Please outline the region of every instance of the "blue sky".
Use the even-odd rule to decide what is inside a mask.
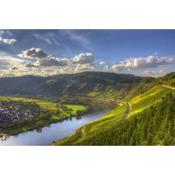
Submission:
[[[148,75],[153,76],[160,76],[174,70],[175,66],[175,30],[0,30],[0,57],[1,65],[6,65],[0,67],[4,72],[16,75],[24,73],[38,74],[41,69],[48,73],[52,66],[53,73],[64,73],[64,71],[71,73],[88,70],[109,71],[120,73],[129,73],[146,76]],[[37,58],[37,55],[30,55],[30,48],[34,49],[38,48],[41,50],[34,50],[31,52],[43,52],[47,58]],[[73,70],[69,69],[74,66]],[[27,67],[21,66],[25,64]]]
[[[109,31],[102,31],[98,34],[96,36],[97,30],[93,36],[95,41],[94,47],[97,46],[97,53],[99,57],[103,57],[107,59],[110,59],[115,62],[124,58],[133,57],[147,56],[150,55],[157,53],[161,55],[171,55],[175,54],[175,31],[155,30],[120,30],[114,31],[116,30],[113,30]]]

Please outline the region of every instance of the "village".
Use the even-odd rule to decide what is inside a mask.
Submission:
[[[39,117],[42,110],[37,104],[33,102],[29,102],[25,103],[21,101],[0,101],[0,129],[2,129],[7,126],[21,123],[25,121],[31,121],[37,117]]]

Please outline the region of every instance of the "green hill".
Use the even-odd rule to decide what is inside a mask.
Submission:
[[[174,77],[171,73],[171,78],[169,78],[170,74],[164,77],[147,84],[141,83],[135,86],[130,92],[134,92],[133,94],[141,88],[144,93],[133,98],[131,97],[134,95],[128,94],[130,99],[128,102],[118,107],[110,112],[105,116],[98,120],[94,122],[84,126],[76,131],[74,134],[62,140],[55,143],[57,145],[168,145],[175,144],[174,135],[175,137],[175,117],[174,119],[175,111],[174,107],[175,103],[174,94],[175,89],[171,87],[164,84],[165,83],[174,81]]]
[[[127,93],[133,86],[142,81],[149,82],[153,80],[153,78],[148,78],[140,77],[128,74],[121,74],[101,72],[81,72],[83,73],[72,74],[68,74],[58,75],[46,77],[28,76],[14,77],[8,77],[0,78],[0,96],[12,96],[31,97],[54,98],[60,102],[77,104],[81,104],[88,105],[85,103],[91,104],[92,107],[100,105],[104,107],[109,105],[113,103],[116,104],[116,101],[120,101],[123,97],[127,95]]]

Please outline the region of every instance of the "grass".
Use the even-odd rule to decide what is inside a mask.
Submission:
[[[64,107],[65,105],[68,109],[72,110],[73,114],[75,114],[79,111],[84,111],[88,108],[86,106],[80,105],[75,105],[65,104]]]
[[[129,102],[122,105],[118,107],[110,112],[105,116],[95,121],[80,128],[72,135],[64,139],[54,143],[54,145],[83,145],[87,143],[92,144],[96,143],[91,140],[96,140],[97,144],[101,142],[98,142],[98,138],[101,138],[101,135],[106,135],[106,137],[108,136],[107,133],[113,133],[114,127],[115,127],[126,120],[127,116],[129,116],[129,121],[133,117],[144,111],[150,107],[153,106],[161,101],[162,97],[166,96],[168,94],[173,91],[172,89],[159,85],[157,85],[146,92],[130,100]],[[106,139],[106,143],[109,144],[107,141],[108,138],[102,138]],[[132,109],[129,109],[129,105],[130,107]]]

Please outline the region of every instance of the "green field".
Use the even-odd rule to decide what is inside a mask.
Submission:
[[[169,100],[167,96],[175,90],[168,88],[161,85],[157,85],[146,92],[140,95],[135,97],[128,102],[120,106],[113,110],[105,116],[98,120],[92,123],[86,125],[77,130],[74,134],[62,140],[55,143],[55,145],[116,145],[114,144],[122,145],[123,143],[128,144],[132,144],[136,143],[134,141],[135,137],[138,133],[139,127],[145,129],[147,125],[144,122],[144,117],[142,123],[144,123],[143,126],[139,126],[138,128],[135,126],[139,117],[149,115],[146,117],[150,117],[149,112],[153,115],[157,115],[157,113],[155,114],[157,108],[162,107],[167,104]],[[128,135],[130,134],[133,138],[131,142],[129,142],[130,137]],[[134,125],[137,129],[137,132],[134,128]],[[142,142],[143,145],[148,142]],[[166,96],[167,100],[163,100]],[[155,110],[151,109],[155,107]],[[169,109],[168,107],[172,105],[170,105],[166,108]],[[126,133],[128,134],[126,138]],[[140,142],[136,144],[141,144]],[[131,129],[131,125],[133,128]],[[172,102],[173,104],[173,99]],[[151,117],[150,120],[151,122]]]
[[[42,100],[30,98],[16,97],[0,97],[0,101],[15,101],[30,102],[34,102],[40,106],[42,108],[50,111],[54,111],[54,113],[57,109],[58,108],[57,103],[46,100]],[[75,112],[79,111],[87,109],[85,108],[87,107],[80,105],[76,105],[64,104],[64,106],[65,106],[69,109],[74,110]]]

